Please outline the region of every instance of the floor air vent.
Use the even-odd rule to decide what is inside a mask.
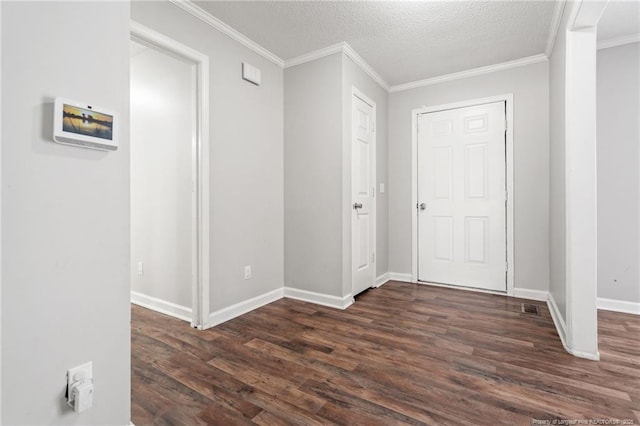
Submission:
[[[522,313],[536,315],[540,315],[539,308],[537,305],[532,304],[522,303]]]

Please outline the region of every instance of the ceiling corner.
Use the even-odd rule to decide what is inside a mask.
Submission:
[[[550,27],[546,46],[545,51],[545,57],[550,58],[552,53],[555,42],[562,20],[564,10],[566,4],[566,0],[557,0],[556,3]]]
[[[227,36],[280,67],[284,68],[285,64],[284,60],[259,44],[233,28],[197,5],[190,0],[168,0],[173,4],[188,13],[206,23]]]

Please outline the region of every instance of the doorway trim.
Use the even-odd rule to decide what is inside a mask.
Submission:
[[[417,184],[418,176],[418,137],[417,132],[418,116],[422,114],[474,106],[502,101],[506,102],[506,119],[507,123],[506,138],[506,188],[507,192],[506,213],[506,257],[507,263],[506,286],[506,293],[509,297],[514,295],[514,201],[513,137],[513,93],[432,106],[425,106],[411,110],[412,137],[411,154],[411,192],[412,196],[410,208],[411,214],[412,249],[412,281],[418,283],[418,255],[417,214],[418,192]]]
[[[370,162],[372,166],[373,178],[373,199],[371,208],[372,224],[372,244],[374,256],[372,263],[373,270],[372,279],[370,287],[374,287],[377,275],[377,203],[378,196],[377,191],[377,108],[376,103],[353,85],[352,84],[351,89],[350,104],[349,108],[353,112],[354,98],[358,98],[373,108],[373,141]],[[351,155],[351,162],[349,171],[351,178],[351,184],[349,187],[349,202],[348,207],[349,211],[351,235],[349,236],[351,243],[349,250],[353,254],[353,214],[352,210],[353,196],[353,155]],[[353,145],[354,135],[353,124],[355,119],[351,113],[349,137],[349,152],[353,153]],[[354,289],[354,270],[353,268],[355,260],[351,254],[350,272],[351,288],[351,296],[355,296]]]
[[[192,62],[195,66],[195,83],[196,107],[195,136],[192,141],[192,180],[195,197],[192,220],[195,225],[192,229],[192,252],[196,253],[192,266],[192,313],[191,326],[202,330],[208,328],[210,281],[210,177],[209,102],[209,57],[160,33],[132,20],[130,24],[130,39],[169,54],[176,55]]]

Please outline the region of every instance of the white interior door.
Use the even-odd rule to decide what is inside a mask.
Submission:
[[[354,94],[352,101],[352,256],[352,291],[355,295],[371,287],[375,280],[375,185],[375,107]]]
[[[506,202],[505,102],[487,104],[423,114],[418,117],[418,279],[422,281],[455,285],[500,291],[506,291]]]

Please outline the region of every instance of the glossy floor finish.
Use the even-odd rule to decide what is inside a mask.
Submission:
[[[564,352],[545,304],[538,301],[540,316],[521,313],[522,299],[403,283],[391,282],[360,295],[354,305],[342,311],[285,298],[206,331],[190,329],[188,324],[139,307],[132,307],[132,422],[138,426],[150,424],[260,424],[265,425],[300,424],[443,424],[532,425],[532,419],[628,419],[640,425],[640,316],[603,312],[599,316],[601,362],[578,359]]]

